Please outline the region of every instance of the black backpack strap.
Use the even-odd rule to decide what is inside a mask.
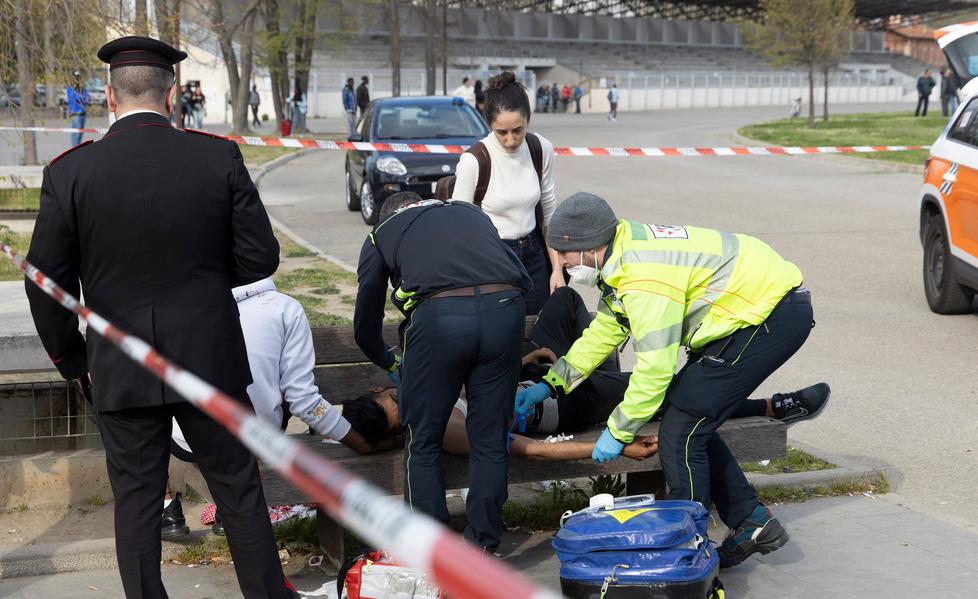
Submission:
[[[486,146],[481,141],[474,144],[465,151],[475,157],[479,167],[478,177],[473,199],[473,203],[480,208],[486,194],[491,173],[491,160]]]
[[[542,186],[543,152],[542,145],[538,137],[532,133],[527,133],[525,137],[526,142],[530,151],[531,159],[539,181]]]

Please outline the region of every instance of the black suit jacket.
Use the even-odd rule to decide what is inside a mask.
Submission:
[[[151,344],[165,356],[228,393],[241,395],[252,380],[232,288],[272,275],[278,267],[279,248],[263,206],[236,144],[223,138],[171,128],[168,119],[156,113],[138,113],[118,120],[101,140],[77,147],[51,162],[44,170],[39,212],[27,259],[76,297],[81,283],[85,304],[115,324]],[[96,410],[107,411],[180,402],[184,400],[94,332],[86,340],[78,332],[78,319],[29,282],[25,283],[35,324],[44,346],[64,378],[72,380],[91,372]]]

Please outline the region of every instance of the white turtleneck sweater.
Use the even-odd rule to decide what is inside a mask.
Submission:
[[[513,153],[506,151],[497,140],[495,134],[491,133],[481,141],[488,150],[492,166],[487,190],[481,207],[491,219],[502,239],[518,239],[531,233],[535,226],[535,206],[539,200],[542,204],[544,226],[548,224],[556,206],[556,197],[553,173],[554,155],[553,144],[537,133],[542,147],[542,180],[538,182],[529,149],[525,142]],[[457,166],[453,200],[472,202],[479,175],[479,165],[474,155],[463,153]]]

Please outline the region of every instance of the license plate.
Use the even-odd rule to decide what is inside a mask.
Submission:
[[[431,185],[431,193],[435,194],[437,186],[437,182],[432,182]]]

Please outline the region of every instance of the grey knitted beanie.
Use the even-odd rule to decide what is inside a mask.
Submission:
[[[605,200],[593,194],[581,192],[572,195],[559,204],[551,218],[547,231],[547,243],[553,250],[560,251],[590,250],[601,246],[612,241],[618,224],[618,219]]]

